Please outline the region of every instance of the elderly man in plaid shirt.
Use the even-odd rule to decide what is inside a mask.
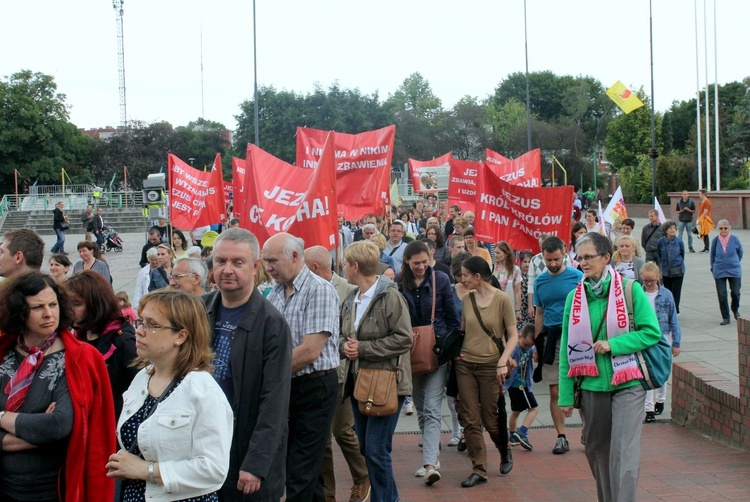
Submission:
[[[331,284],[310,271],[305,265],[303,240],[286,233],[280,233],[268,239],[263,247],[262,256],[268,272],[277,284],[267,298],[284,316],[291,329],[293,345],[287,464],[286,501],[325,501],[323,483],[320,474],[326,443],[335,409],[338,387],[337,369],[340,361],[337,346],[339,335],[339,303],[337,293]]]

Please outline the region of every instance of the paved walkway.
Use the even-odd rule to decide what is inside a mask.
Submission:
[[[403,501],[436,500],[596,500],[595,487],[579,442],[580,422],[575,413],[568,434],[572,447],[571,452],[560,457],[550,454],[555,440],[549,408],[548,388],[538,384],[534,391],[541,409],[530,435],[536,450],[531,453],[515,449],[516,461],[513,471],[505,480],[496,472],[500,456],[495,452],[490,455],[490,463],[495,466],[488,485],[462,490],[458,483],[470,473],[470,461],[465,455],[445,446],[441,457],[443,480],[431,488],[425,488],[412,473],[422,464],[416,415],[400,417],[393,446],[394,466]],[[639,500],[750,500],[750,455],[712,442],[669,422],[671,391],[668,395],[663,421],[644,426]],[[681,303],[682,353],[675,361],[698,361],[730,380],[738,381],[738,356],[736,326],[734,321],[728,326],[719,326],[720,316],[713,279],[710,273],[708,254],[695,253],[686,255],[686,272]],[[124,290],[133,295],[141,249],[146,240],[145,234],[124,234],[125,248],[122,253],[108,253],[106,257],[112,270],[115,291]],[[349,478],[339,450],[335,448],[342,483],[338,492],[340,500],[348,500]],[[75,247],[82,234],[73,233],[67,237],[66,247],[73,262],[77,261]],[[742,288],[743,298],[741,312],[750,315],[750,293],[747,280]],[[750,253],[750,230],[732,230],[741,240],[745,249]],[[450,416],[446,405],[443,412],[444,432],[450,431]],[[45,236],[47,252],[54,242],[54,236]],[[636,234],[646,224],[645,220],[636,220]],[[745,258],[742,270],[749,271],[750,258]],[[694,238],[694,248],[699,251],[703,245]],[[447,433],[443,441],[444,446],[450,437]]]

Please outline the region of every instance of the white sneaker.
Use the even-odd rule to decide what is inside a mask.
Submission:
[[[405,409],[405,414],[407,415],[411,415],[414,413],[414,409],[413,404],[409,403],[404,407]]]
[[[428,487],[432,485],[441,479],[441,475],[440,474],[437,470],[433,468],[426,472],[425,479],[425,483]]]
[[[460,441],[460,436],[457,437],[455,436],[450,439],[450,440],[447,444],[448,447],[453,447],[457,446]]]
[[[427,474],[427,469],[423,466],[415,472],[415,477],[425,477]],[[433,470],[437,471],[441,468],[440,463],[438,460],[437,462],[433,469],[429,470],[431,471]]]

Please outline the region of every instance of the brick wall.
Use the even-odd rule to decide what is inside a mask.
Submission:
[[[721,219],[727,219],[733,228],[742,229],[746,229],[750,228],[750,191],[744,190],[732,190],[734,191],[709,192],[708,197],[712,204],[712,217],[715,224]],[[674,207],[676,203],[682,196],[681,192],[669,192],[671,209],[669,211],[663,204],[662,207],[666,216],[674,218]],[[700,199],[697,192],[690,192],[690,197],[696,205],[696,218],[698,208],[700,203]],[[630,206],[628,205],[628,211],[630,211]]]
[[[715,440],[750,452],[750,363],[750,320],[741,318],[738,322],[738,346],[739,384],[727,379],[698,363],[677,363],[673,364],[672,399],[672,420],[678,424],[694,430]]]

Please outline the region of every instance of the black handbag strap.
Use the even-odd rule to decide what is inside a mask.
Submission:
[[[486,334],[492,338],[494,338],[493,334],[484,324],[476,302],[475,291],[470,291],[469,294],[475,315],[481,327]]]
[[[436,301],[436,274],[434,268],[432,271],[432,301],[431,314],[430,325],[434,324],[435,317]]]
[[[179,382],[173,379],[168,386],[164,390],[158,398],[156,403],[142,419],[141,423],[146,421],[147,419],[151,417],[156,410],[158,406],[167,396],[170,392]],[[138,445],[137,436],[128,450],[129,453],[134,453],[135,449]]]

